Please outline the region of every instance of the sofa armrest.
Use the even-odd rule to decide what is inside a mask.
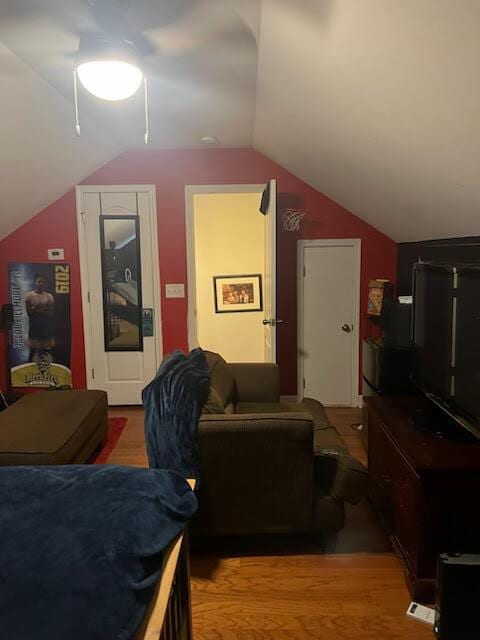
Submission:
[[[345,453],[327,449],[314,455],[314,469],[316,485],[324,492],[336,499],[345,501],[351,504],[356,504],[366,495],[367,487],[368,472],[365,466],[353,457]]]
[[[239,402],[279,402],[280,398],[279,387],[279,374],[278,365],[271,363],[229,363],[229,367],[236,381],[237,393]]]
[[[232,535],[265,532],[286,532],[302,530],[309,531],[312,519],[313,483],[313,458],[312,454],[313,430],[311,419],[305,414],[275,414],[257,415],[251,414],[235,415],[203,415],[199,421],[198,436],[202,469],[199,503],[199,513],[194,529],[203,534]]]

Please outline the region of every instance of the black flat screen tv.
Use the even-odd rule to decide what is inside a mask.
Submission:
[[[415,384],[439,407],[458,424],[480,440],[480,265],[453,265],[429,263],[415,263],[413,271],[413,376]]]

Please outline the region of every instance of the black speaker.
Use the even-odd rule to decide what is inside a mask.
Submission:
[[[480,555],[452,553],[440,555],[438,563],[438,577],[436,599],[435,624],[435,635],[440,640],[470,640],[480,637],[480,623],[478,607],[480,602]]]
[[[402,304],[396,301],[385,299],[382,309],[381,322],[384,332],[384,343],[386,347],[399,348],[410,348],[412,344],[411,330],[412,318],[412,304]]]
[[[1,306],[0,315],[0,330],[7,331],[11,329],[13,322],[13,304],[5,304]]]

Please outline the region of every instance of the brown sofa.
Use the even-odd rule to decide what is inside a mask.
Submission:
[[[108,427],[107,406],[107,395],[102,391],[64,390],[66,391],[43,391],[27,395],[0,413],[0,466],[29,465],[48,465],[79,464],[85,463],[105,439]]]
[[[329,421],[322,405],[315,400],[306,399],[300,404],[280,403],[278,367],[272,364],[228,364],[217,354],[206,352],[211,378],[210,394],[199,423],[198,436],[202,466],[202,475],[199,500],[200,508],[194,529],[197,533],[211,535],[308,532],[319,531],[329,534],[337,532],[344,526],[344,501],[356,503],[364,496],[367,473],[365,467],[349,455],[337,431]]]

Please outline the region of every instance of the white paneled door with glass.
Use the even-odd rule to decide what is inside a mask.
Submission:
[[[141,404],[141,391],[155,375],[161,359],[160,293],[156,215],[154,186],[82,186],[77,188],[77,207],[82,286],[82,295],[88,388],[106,390],[110,405],[130,405]]]

